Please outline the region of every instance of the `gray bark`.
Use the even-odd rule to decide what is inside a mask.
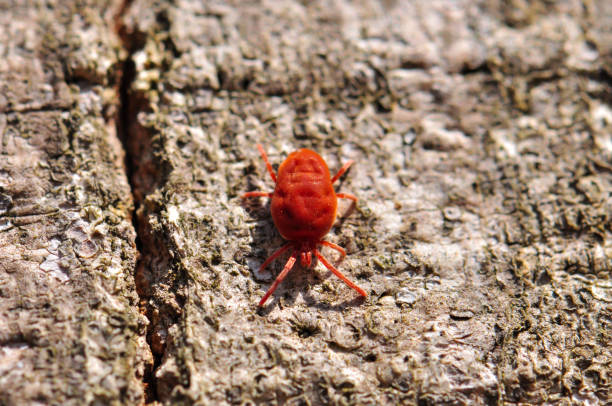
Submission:
[[[612,400],[612,219],[612,8],[608,1],[394,1],[148,2],[138,0],[109,8],[101,4],[8,8],[2,16],[9,28],[1,32],[9,57],[0,62],[2,155],[0,293],[0,384],[0,402],[65,404],[72,402],[192,404],[495,404],[499,403],[602,404]],[[273,226],[266,199],[241,200],[242,192],[274,188],[256,149],[262,143],[276,168],[291,151],[307,146],[323,155],[333,173],[348,159],[357,161],[336,189],[359,196],[355,207],[342,199],[339,219],[326,238],[348,249],[344,261],[324,250],[336,267],[370,294],[365,301],[319,264],[308,270],[297,265],[261,311],[256,305],[286,261],[285,255],[260,274],[257,267],[284,242]],[[132,196],[135,201],[135,231],[131,224]],[[121,165],[125,147],[130,170]]]

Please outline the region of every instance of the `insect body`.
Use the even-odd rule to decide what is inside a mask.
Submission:
[[[354,161],[348,161],[331,180],[329,170],[323,158],[312,150],[304,149],[291,153],[279,168],[277,178],[262,146],[258,144],[257,147],[266,164],[267,169],[276,186],[274,192],[247,192],[241,197],[270,197],[272,218],[281,235],[289,242],[272,254],[260,267],[260,272],[275,259],[291,248],[293,252],[282,271],[258,304],[262,306],[286,276],[299,257],[302,266],[308,267],[312,264],[312,254],[327,268],[362,296],[366,297],[367,293],[348,279],[322,256],[318,250],[318,246],[326,246],[336,250],[344,257],[347,253],[339,246],[322,239],[331,228],[336,217],[337,205],[337,198],[345,198],[357,201],[356,197],[349,194],[334,193],[333,183],[344,174]]]

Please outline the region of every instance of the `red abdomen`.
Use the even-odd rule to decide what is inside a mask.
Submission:
[[[271,202],[271,214],[276,227],[284,238],[291,241],[318,241],[329,231],[335,220],[337,205],[337,198],[331,182],[329,170],[325,162],[316,152],[306,149],[301,150],[291,153],[279,168],[276,185]]]

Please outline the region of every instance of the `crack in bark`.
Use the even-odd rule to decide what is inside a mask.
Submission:
[[[136,163],[139,155],[134,153],[134,148],[129,144],[134,142],[133,128],[138,125],[137,117],[138,113],[143,110],[143,99],[132,92],[131,88],[137,73],[133,58],[135,53],[144,47],[144,33],[130,31],[123,19],[128,12],[134,0],[124,0],[115,14],[115,31],[120,40],[122,47],[127,53],[124,59],[120,61],[119,78],[117,93],[119,101],[116,124],[118,137],[122,143],[125,154],[125,164],[126,174],[134,203],[134,213],[132,213],[132,223],[137,235],[135,241],[139,257],[134,270],[135,274],[136,290],[139,297],[139,310],[149,321],[146,334],[146,341],[149,350],[153,356],[153,363],[146,365],[142,381],[146,404],[153,404],[158,401],[157,386],[155,373],[161,362],[161,355],[154,350],[151,338],[152,322],[147,303],[148,295],[144,286],[138,281],[142,279],[142,268],[146,266],[143,262],[152,255],[150,245],[144,243],[142,233],[143,228],[137,212],[143,203],[144,194],[139,192],[141,188],[137,176],[142,176],[142,172]]]

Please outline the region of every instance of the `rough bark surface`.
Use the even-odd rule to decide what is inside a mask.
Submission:
[[[29,405],[138,404],[144,400],[142,379],[146,359],[151,357],[143,335],[147,320],[138,313],[138,298],[134,285],[134,271],[137,255],[134,229],[131,222],[133,204],[123,162],[123,148],[115,133],[116,91],[120,45],[112,28],[112,16],[106,1],[0,3],[0,267],[0,405]]]
[[[0,324],[0,398],[3,403],[67,403],[73,399],[130,404],[144,401],[184,405],[265,404],[308,405],[417,404],[602,404],[612,401],[612,6],[609,1],[313,1],[135,1],[109,9],[97,4],[14,8],[3,14],[6,56],[0,64],[1,215]],[[349,158],[357,161],[337,189],[360,197],[356,206],[341,200],[340,217],[327,238],[349,251],[344,262],[324,250],[341,271],[370,293],[365,301],[318,264],[313,270],[296,267],[261,311],[255,306],[282,267],[286,255],[260,274],[257,267],[284,242],[274,228],[266,199],[240,200],[243,191],[273,189],[254,144],[262,142],[276,168],[291,151],[305,146],[320,152],[334,172]],[[141,250],[138,265],[130,214],[132,206],[126,171],[136,205],[135,224]],[[114,134],[113,119],[118,117],[130,170],[122,167],[122,150]],[[26,69],[31,81],[12,76]]]
[[[309,2],[288,1],[151,3],[134,1],[125,21],[135,38],[145,39],[133,56],[136,74],[131,90],[137,118],[130,133],[137,194],[143,198],[138,217],[145,255],[139,271],[140,292],[149,302],[149,340],[157,357],[155,377],[159,399],[166,403],[238,404],[493,404],[499,402],[603,402],[610,399],[611,204],[610,73],[610,6],[604,2],[361,1]],[[350,251],[339,267],[371,294],[366,302],[323,269],[293,271],[260,314],[255,306],[283,264],[282,260],[260,275],[256,268],[283,243],[270,220],[267,203],[242,202],[239,195],[247,190],[273,188],[254,145],[263,143],[275,165],[299,146],[318,150],[335,170],[349,158],[358,162],[339,187],[360,197],[357,207],[340,206],[344,215],[328,237]]]

